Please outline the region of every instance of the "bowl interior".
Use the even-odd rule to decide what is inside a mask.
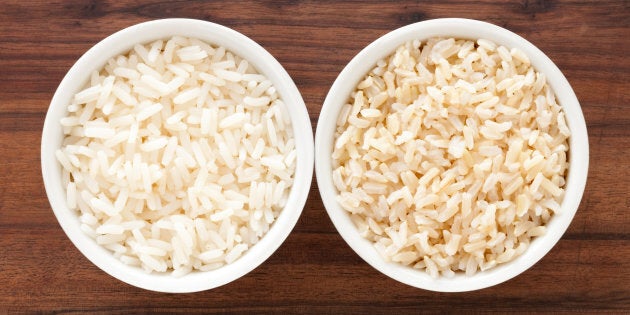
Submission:
[[[316,173],[319,190],[326,209],[335,226],[344,239],[355,252],[373,267],[395,280],[416,287],[435,291],[450,292],[475,290],[498,284],[518,275],[530,267],[544,256],[558,241],[569,225],[579,205],[585,185],[588,166],[588,143],[586,127],[580,105],[569,83],[557,67],[543,52],[518,35],[500,27],[481,21],[454,18],[430,20],[409,25],[390,32],[373,42],[356,55],[339,75],[327,95],[320,114],[316,134]],[[377,61],[393,53],[398,46],[412,39],[425,40],[432,37],[451,37],[469,39],[487,38],[498,44],[521,49],[529,58],[537,71],[545,73],[547,79],[566,115],[566,119],[572,134],[569,141],[570,160],[566,188],[566,194],[561,205],[561,212],[555,214],[548,224],[546,235],[536,238],[522,255],[510,262],[476,274],[470,278],[458,272],[453,278],[443,278],[433,279],[425,271],[420,271],[395,263],[386,263],[374,248],[371,242],[361,237],[346,211],[340,207],[335,198],[337,194],[332,181],[332,165],[331,156],[337,117],[340,110],[357,84],[375,65]]]
[[[122,30],[110,36],[98,43],[85,53],[72,67],[61,82],[50,104],[43,128],[41,154],[43,178],[47,194],[53,210],[62,228],[74,244],[90,261],[109,274],[127,283],[146,289],[164,292],[191,292],[204,290],[216,287],[237,279],[255,268],[269,257],[287,237],[297,221],[305,203],[311,185],[313,162],[313,136],[309,117],[303,100],[296,86],[288,74],[275,58],[259,45],[247,37],[229,28],[209,22],[189,19],[167,19],[141,23]],[[62,128],[59,122],[67,113],[67,106],[74,95],[82,88],[92,72],[103,67],[109,58],[128,52],[136,43],[145,43],[170,37],[177,35],[197,38],[214,45],[219,45],[247,60],[261,73],[271,80],[284,102],[291,121],[296,144],[297,156],[295,179],[286,206],[265,236],[234,262],[216,270],[205,272],[193,272],[178,278],[168,274],[146,273],[139,268],[123,264],[109,252],[80,230],[80,222],[75,212],[68,209],[65,198],[65,190],[61,182],[61,167],[57,161],[54,152],[61,147],[63,136]]]

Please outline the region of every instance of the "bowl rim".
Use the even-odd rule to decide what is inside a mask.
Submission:
[[[556,65],[538,48],[522,37],[504,28],[482,21],[458,18],[441,18],[414,23],[394,30],[378,38],[363,49],[348,63],[335,80],[326,97],[319,116],[315,139],[315,170],[319,191],[328,214],[335,227],[345,241],[360,257],[377,270],[395,280],[417,288],[440,292],[459,292],[477,290],[496,285],[519,275],[540,260],[557,243],[569,226],[579,206],[584,190],[588,173],[589,153],[588,137],[584,118],[577,98],[569,83]],[[547,234],[533,240],[527,250],[514,260],[485,271],[479,271],[473,276],[467,277],[459,272],[452,278],[440,277],[436,279],[431,278],[426,272],[413,269],[397,263],[385,262],[374,248],[371,242],[361,237],[346,211],[342,209],[336,201],[337,193],[332,181],[331,149],[334,142],[334,133],[338,113],[357,84],[374,66],[378,60],[392,54],[397,47],[410,40],[417,39],[424,40],[436,36],[472,39],[485,38],[507,47],[518,47],[526,54],[537,71],[545,73],[547,79],[565,113],[567,122],[572,134],[569,140],[570,162],[567,178],[566,193],[562,203],[560,213],[556,213],[547,225]]]
[[[41,147],[41,165],[44,184],[49,203],[60,225],[68,237],[81,253],[96,266],[110,275],[128,284],[152,291],[174,293],[196,292],[215,288],[240,278],[260,265],[279,248],[296,224],[303,209],[310,189],[313,172],[314,156],[313,134],[307,108],[297,87],[285,69],[267,50],[250,38],[228,27],[207,21],[193,19],[171,18],[144,22],[127,27],[108,36],[93,46],[78,59],[66,74],[57,88],[47,111],[42,132]],[[212,271],[195,271],[180,277],[159,273],[146,274],[141,268],[126,265],[81,230],[78,215],[66,206],[65,187],[61,187],[61,169],[53,153],[61,146],[62,137],[59,119],[67,112],[65,108],[74,94],[80,91],[92,71],[102,68],[110,58],[131,50],[135,44],[168,38],[176,35],[198,38],[213,45],[219,45],[247,60],[261,73],[271,80],[283,100],[291,121],[297,153],[294,181],[286,206],[260,241],[249,249],[236,261]]]

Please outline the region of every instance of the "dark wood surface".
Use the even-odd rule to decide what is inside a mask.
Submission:
[[[612,311],[630,313],[630,44],[630,2],[626,1],[313,1],[162,1],[137,3],[133,1],[36,1],[0,0],[0,312],[49,311],[64,313],[104,312],[163,312],[330,313],[385,314],[456,311],[537,312],[541,311],[572,312]],[[334,78],[354,55],[372,41],[391,30],[410,23],[439,17],[464,17],[488,21],[517,32],[539,47],[558,65],[572,85],[580,101],[588,127],[591,159],[587,186],[577,215],[563,238],[538,264],[514,279],[491,288],[467,293],[437,293],[409,287],[386,277],[361,260],[339,236],[327,216],[314,181],[305,209],[295,229],[278,251],[258,268],[237,281],[212,290],[191,294],[163,294],[138,289],[110,277],[85,259],[63,233],[49,206],[42,181],[39,156],[41,130],[49,102],[66,71],[90,47],[111,33],[139,22],[166,17],[190,17],[220,23],[245,34],[261,44],[282,63],[297,84],[307,104],[314,130],[321,105]]]

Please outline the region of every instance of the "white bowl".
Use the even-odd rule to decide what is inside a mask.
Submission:
[[[73,243],[89,260],[104,271],[116,278],[137,287],[160,292],[192,292],[210,289],[230,282],[246,274],[262,263],[281,245],[295,225],[305,204],[311,183],[313,167],[313,136],[309,116],[302,98],[295,84],[280,63],[262,47],[249,38],[229,28],[209,22],[189,19],[165,19],[141,23],[122,30],[104,39],[89,50],[73,65],[60,84],[50,104],[43,128],[41,152],[42,172],[47,195],[53,210],[62,228]],[[261,73],[271,80],[287,106],[294,132],[296,142],[297,160],[294,185],[291,190],[287,204],[266,235],[240,258],[232,263],[213,271],[203,272],[193,272],[178,278],[168,274],[146,273],[139,268],[125,265],[81,230],[77,214],[66,206],[65,192],[61,179],[61,168],[53,153],[61,146],[63,135],[59,120],[65,116],[73,95],[80,91],[93,71],[102,68],[108,59],[129,51],[137,43],[145,43],[174,36],[178,35],[197,38],[213,44],[222,46],[247,60]]]
[[[325,100],[318,121],[315,143],[316,164],[315,169],[319,190],[326,209],[337,230],[353,250],[363,259],[379,271],[392,278],[408,285],[433,291],[450,292],[468,291],[489,287],[508,280],[523,272],[537,262],[556,244],[568,227],[574,216],[579,205],[585,186],[587,176],[589,153],[586,127],[580,105],[569,83],[554,63],[541,51],[526,40],[514,33],[489,23],[474,20],[449,18],[425,21],[409,25],[390,32],[373,42],[355,56],[337,77]],[[558,100],[566,114],[566,119],[572,134],[570,138],[570,163],[566,187],[566,194],[561,205],[561,212],[555,214],[547,226],[547,235],[536,238],[521,256],[512,261],[468,277],[459,273],[454,277],[433,279],[424,271],[417,270],[395,263],[385,262],[374,248],[373,243],[360,236],[348,213],[340,207],[335,198],[337,194],[333,184],[331,156],[338,113],[360,80],[375,66],[377,61],[393,53],[398,46],[410,40],[416,39],[423,40],[436,36],[472,39],[485,38],[510,48],[515,47],[521,49],[530,59],[535,69],[545,74],[548,82],[555,92]]]

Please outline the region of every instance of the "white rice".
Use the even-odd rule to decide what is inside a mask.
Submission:
[[[281,115],[285,106],[272,84],[246,61],[220,47],[214,47],[196,39],[174,37],[134,47],[130,52],[113,58],[100,70],[92,74],[90,80],[68,106],[69,114],[60,121],[66,135],[61,148],[54,153],[62,166],[68,207],[78,213],[83,231],[109,250],[125,264],[140,267],[148,272],[165,272],[170,270],[174,276],[181,276],[193,270],[213,270],[236,260],[263,237],[284,207],[293,182],[296,152],[290,121]]]
[[[425,42],[411,41],[397,48],[396,52],[380,61],[358,85],[338,117],[333,152],[333,181],[338,193],[337,202],[348,212],[362,235],[374,243],[375,248],[386,260],[425,270],[433,277],[450,276],[459,271],[470,275],[510,261],[525,251],[532,239],[545,234],[545,225],[560,208],[566,180],[569,131],[563,113],[543,75],[532,68],[526,55],[518,49],[504,47],[484,39],[475,41],[447,38],[432,38]]]

